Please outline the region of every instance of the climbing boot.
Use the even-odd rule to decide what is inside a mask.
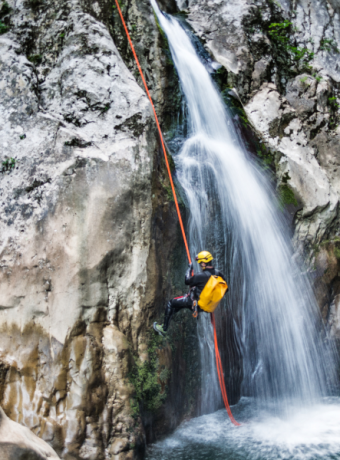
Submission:
[[[156,332],[160,335],[164,337],[165,337],[166,333],[166,331],[164,330],[162,325],[158,325],[158,323],[156,322],[153,323],[153,328],[155,331]]]
[[[166,307],[165,311],[163,327],[164,332],[166,332],[168,330],[170,323],[171,318],[173,314],[173,310],[171,301],[169,301]]]

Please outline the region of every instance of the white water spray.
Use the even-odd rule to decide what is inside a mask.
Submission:
[[[187,105],[189,120],[189,136],[176,159],[178,178],[185,192],[190,211],[189,232],[190,248],[193,254],[208,249],[216,255],[216,266],[226,270],[230,291],[227,295],[227,313],[239,331],[239,339],[242,344],[243,376],[242,390],[244,394],[259,397],[263,400],[275,400],[285,407],[293,401],[303,405],[314,401],[326,392],[326,373],[332,379],[334,367],[330,353],[325,352],[320,336],[318,308],[310,287],[292,260],[289,238],[286,234],[285,224],[266,176],[250,157],[234,129],[230,115],[215,87],[207,70],[200,60],[186,32],[177,20],[160,12],[155,0],[151,0],[161,26],[167,35],[173,60],[177,70]],[[207,384],[203,391],[204,412],[214,410],[220,402],[218,381],[216,376],[211,325],[207,314],[201,316],[199,327],[203,380]]]

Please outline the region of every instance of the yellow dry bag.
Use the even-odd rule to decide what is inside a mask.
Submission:
[[[214,312],[214,311],[224,296],[228,288],[227,283],[223,279],[223,278],[219,276],[211,275],[207,283],[201,293],[198,303],[199,307],[203,310],[210,313]]]

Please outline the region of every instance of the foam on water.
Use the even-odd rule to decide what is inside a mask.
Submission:
[[[340,458],[340,398],[327,398],[318,404],[308,407],[297,409],[295,405],[291,406],[289,414],[284,417],[277,417],[276,412],[276,403],[273,401],[273,411],[269,407],[264,411],[258,403],[252,398],[242,398],[240,402],[232,408],[237,419],[242,422],[241,427],[234,427],[228,418],[227,413],[223,410],[196,418],[184,423],[175,431],[173,435],[149,448],[146,456],[147,460],[166,460],[171,459],[182,460],[186,459],[195,460],[223,459],[242,460],[332,460]]]

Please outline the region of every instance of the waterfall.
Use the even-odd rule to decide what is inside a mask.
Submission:
[[[332,357],[322,340],[320,314],[309,283],[293,260],[290,240],[284,219],[266,174],[248,152],[234,128],[231,115],[222,100],[206,68],[198,56],[187,33],[176,19],[160,12],[155,0],[151,1],[161,26],[167,36],[172,57],[178,73],[181,86],[187,104],[189,136],[176,157],[177,177],[185,194],[190,213],[188,232],[191,253],[195,254],[202,250],[208,250],[215,255],[215,266],[225,271],[229,289],[224,307],[227,319],[233,323],[242,351],[243,373],[242,394],[254,396],[263,402],[277,401],[284,407],[292,403],[306,404],[316,400],[328,392],[327,381],[331,381],[334,371]],[[202,392],[203,412],[215,410],[221,402],[215,367],[212,329],[208,315],[202,313],[198,326],[201,353],[203,384]]]

